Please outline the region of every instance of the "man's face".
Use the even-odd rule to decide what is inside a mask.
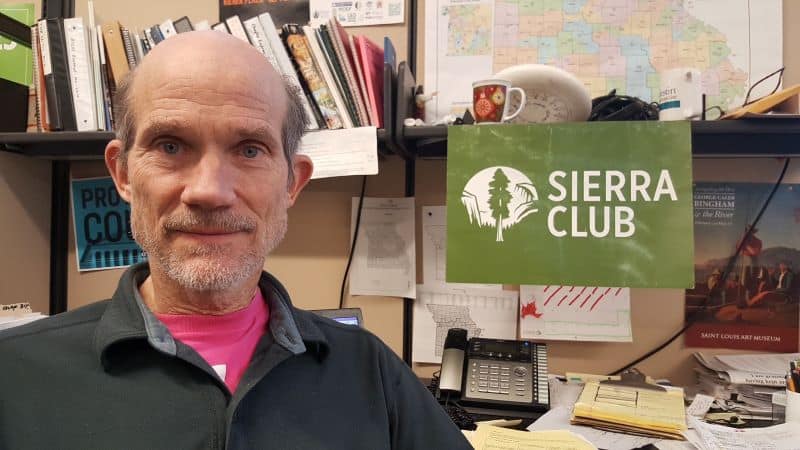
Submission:
[[[219,76],[189,69],[182,73],[165,76],[148,72],[141,74],[134,88],[133,106],[137,120],[135,137],[128,156],[121,192],[131,203],[132,226],[136,240],[148,254],[152,272],[160,271],[183,288],[204,291],[225,291],[252,277],[262,269],[266,255],[283,239],[287,224],[287,210],[302,186],[288,183],[289,168],[281,144],[281,126],[286,114],[286,96],[281,85],[266,88],[253,82],[256,77],[232,77],[233,71],[220,71]]]

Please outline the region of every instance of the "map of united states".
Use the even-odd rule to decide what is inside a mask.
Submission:
[[[710,24],[692,15],[688,6],[692,1],[656,0],[496,0],[493,4],[450,5],[446,10],[450,22],[447,56],[482,55],[493,52],[493,73],[515,64],[538,63],[559,67],[577,75],[590,90],[592,97],[604,95],[614,88],[618,93],[637,97],[650,101],[659,101],[659,72],[676,67],[691,67],[699,69],[703,75],[703,88],[708,96],[708,105],[719,105],[726,109],[745,96],[748,73],[732,64],[732,51],[725,34]],[[493,46],[489,44],[483,24],[493,20]]]

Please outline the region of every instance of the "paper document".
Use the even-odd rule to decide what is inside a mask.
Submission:
[[[700,352],[694,352],[695,358],[706,368],[716,372],[716,376],[735,384],[781,387],[785,386],[785,375],[788,368],[788,360],[800,358],[799,353],[740,355],[723,355],[715,356]]]
[[[364,198],[358,237],[354,253],[350,276],[350,295],[376,295],[416,298],[416,278],[414,228],[415,207],[413,198]],[[359,198],[352,198],[351,237],[354,232],[357,217]]]
[[[688,406],[686,411],[687,415],[694,416],[699,418],[703,418],[708,411],[714,402],[715,398],[707,395],[701,394],[696,394],[691,404]]]
[[[422,285],[417,285],[417,299],[414,305],[413,336],[412,358],[414,362],[441,363],[444,340],[450,327],[467,329],[468,337],[478,337],[516,340],[516,326],[518,292],[512,291],[501,291],[490,289],[460,289]]]
[[[686,430],[686,417],[682,389],[674,389],[660,391],[651,389],[624,387],[594,382],[588,382],[574,407],[572,421],[577,424],[587,424],[595,426],[612,427],[621,431],[632,431],[658,437],[681,439],[681,433]]]
[[[630,289],[618,287],[590,287],[549,285],[545,286],[523,285],[520,288],[520,334],[522,339],[537,339],[583,341],[632,342],[630,307]]]
[[[312,26],[328,22],[334,16],[344,27],[404,23],[404,8],[405,0],[387,0],[374,2],[370,1],[344,0],[309,0],[309,7]]]
[[[743,355],[739,354],[717,355],[716,358],[721,362],[732,368],[743,371],[747,371],[780,375],[785,375],[788,369],[789,360],[796,360],[800,359],[800,353],[768,354],[749,354]]]
[[[625,450],[642,447],[648,444],[653,444],[661,449],[665,443],[677,442],[678,448],[693,449],[694,447],[685,442],[668,440],[642,436],[633,435],[598,429],[586,426],[574,425],[570,423],[571,406],[561,406],[551,409],[528,427],[528,431],[567,430],[581,436],[598,448],[610,450]]]
[[[377,138],[375,127],[360,127],[346,129],[315,131],[306,133],[302,139],[298,153],[308,155],[314,164],[313,179],[341,176],[360,175],[373,175],[378,173]]]
[[[597,448],[584,439],[568,431],[547,431],[529,432],[491,426],[479,426],[471,440],[476,450],[595,450]]]
[[[446,283],[446,267],[447,236],[446,217],[446,206],[429,206],[422,208],[423,259],[423,280],[425,285],[446,285],[452,288],[475,288],[480,287],[502,290],[502,285],[496,284]]]
[[[690,416],[689,423],[697,434],[697,439],[687,435],[700,450],[800,450],[800,427],[796,424],[786,423],[769,427],[759,428],[739,429],[706,423]]]

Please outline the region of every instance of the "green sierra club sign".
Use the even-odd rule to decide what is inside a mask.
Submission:
[[[447,192],[447,281],[452,282],[669,288],[686,288],[694,285],[693,257],[692,174],[690,126],[688,122],[598,122],[543,125],[490,125],[449,127],[448,132]]]

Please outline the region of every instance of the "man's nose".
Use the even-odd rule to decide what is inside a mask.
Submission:
[[[223,157],[215,152],[206,152],[192,169],[183,191],[181,199],[183,203],[208,209],[213,209],[232,205],[235,199],[235,171],[227,164]]]

